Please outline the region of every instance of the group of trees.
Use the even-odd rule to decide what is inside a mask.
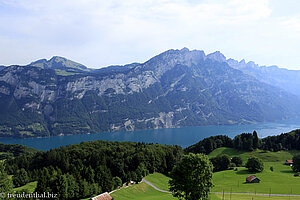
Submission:
[[[213,167],[214,172],[226,170],[233,167],[238,167],[242,166],[243,162],[241,158],[242,157],[236,156],[231,158],[227,155],[225,154],[221,154],[223,155],[219,155],[210,159],[211,163],[213,164],[214,168]]]
[[[232,147],[238,150],[245,151],[252,151],[256,149],[260,149],[272,151],[287,150],[300,150],[300,129],[298,129],[288,133],[284,133],[280,135],[274,136],[269,136],[260,140],[256,131],[252,133],[243,133],[236,136],[232,139],[227,136],[223,135],[214,136],[206,138],[202,140],[197,143],[186,148],[185,151],[189,153],[201,153],[208,154],[214,150],[221,147]]]
[[[2,160],[14,157],[21,155],[30,154],[32,154],[38,151],[34,149],[23,145],[13,144],[4,144],[0,143],[0,150],[1,154],[0,155],[0,160]]]
[[[243,162],[241,158],[237,156],[231,158],[227,155],[219,155],[215,157],[210,159],[211,162],[214,168],[213,169],[214,172],[226,170],[230,168],[231,167],[237,167],[242,166]],[[250,157],[247,161],[245,165],[249,172],[260,172],[264,170],[264,165],[261,159],[260,159],[256,157]]]
[[[248,151],[252,151],[255,149],[260,148],[262,144],[260,138],[259,140],[258,135],[256,131],[252,132],[254,133],[243,133],[239,135],[238,135],[233,139],[227,136],[223,135],[212,136],[204,139],[195,144],[190,146],[185,149],[186,152],[191,153],[201,153],[208,154],[214,150],[221,147],[232,147],[239,150]]]
[[[139,182],[145,176],[149,173],[158,172],[166,174],[172,170],[175,164],[179,162],[183,154],[182,148],[175,145],[170,146],[166,145],[137,143],[131,142],[109,142],[100,140],[92,142],[83,142],[80,144],[63,147],[44,152],[39,152],[32,154],[24,155],[9,159],[5,162],[8,173],[13,175],[13,181],[16,186],[20,186],[37,179],[38,183],[36,190],[38,192],[50,192],[57,193],[61,199],[75,199],[88,197],[97,194],[110,191],[129,181]]]
[[[186,152],[191,153],[201,153],[208,154],[214,150],[221,147],[233,147],[233,141],[230,137],[223,135],[219,135],[215,136],[212,136],[204,139],[195,144],[190,146],[185,149]]]
[[[233,146],[235,149],[247,151],[252,151],[260,147],[260,139],[259,139],[256,131],[255,130],[252,134],[250,133],[243,133],[239,135],[235,136],[234,140],[233,141]]]
[[[273,151],[286,150],[300,150],[300,129],[298,129],[288,133],[284,133],[276,136],[269,136],[265,138],[262,139],[262,144],[261,148],[265,150]]]
[[[8,175],[5,169],[5,167],[3,163],[4,162],[0,162],[0,193],[5,193],[10,192],[13,188],[13,184],[11,179]]]

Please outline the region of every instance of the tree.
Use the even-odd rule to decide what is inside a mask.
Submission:
[[[298,155],[293,156],[293,167],[292,165],[293,171],[298,172],[300,172],[300,154]]]
[[[234,148],[240,150],[249,151],[253,151],[253,134],[249,133],[242,133],[242,134],[235,136],[234,141]]]
[[[3,162],[0,162],[0,191],[1,193],[4,192],[6,193],[11,191],[13,187],[13,184],[11,178],[10,179],[6,171],[5,172],[5,168]]]
[[[214,171],[220,171],[227,170],[229,167],[231,162],[229,156],[227,155],[217,155],[219,156],[210,159],[210,160],[214,167]]]
[[[57,190],[59,198],[60,199],[64,200],[69,198],[68,191],[68,183],[66,175],[62,175],[60,176],[59,177],[57,183]]]
[[[115,177],[113,177],[113,189],[116,189],[122,186],[122,180],[117,176]]]
[[[246,164],[246,168],[248,168],[248,171],[253,172],[262,172],[264,168],[264,166],[262,160],[256,157],[253,157],[249,158]]]
[[[210,190],[213,185],[212,180],[213,167],[207,156],[203,154],[195,154],[191,153],[184,156],[181,160],[173,169],[170,174],[171,179],[169,182],[170,187],[170,191],[174,191],[173,196],[182,199],[188,200],[203,199],[207,198]]]
[[[86,197],[90,196],[91,194],[91,190],[89,186],[89,184],[85,179],[83,180],[82,180],[78,183],[79,187],[79,194],[81,194],[81,196],[85,198]]]
[[[242,161],[241,157],[237,156],[236,156],[232,158],[231,161],[233,164],[234,162],[237,167],[242,166],[243,161]]]
[[[36,192],[40,193],[47,192],[51,192],[50,186],[51,178],[52,178],[47,168],[43,168],[39,174],[40,174],[38,179],[38,183],[36,188],[35,191]]]
[[[20,169],[22,170],[17,170],[16,174],[12,177],[14,178],[12,179],[15,186],[18,187],[22,186],[28,183],[29,182],[29,178],[27,173],[25,169],[23,168]]]
[[[68,199],[77,199],[79,195],[83,195],[81,194],[79,194],[79,187],[77,182],[76,181],[76,180],[73,175],[67,174],[66,175],[67,185],[67,189]]]
[[[257,149],[259,146],[259,140],[258,135],[256,131],[254,131],[253,134],[253,149]]]

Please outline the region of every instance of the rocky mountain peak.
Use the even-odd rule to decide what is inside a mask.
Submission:
[[[186,47],[185,47],[180,50],[180,51],[186,53],[191,51]]]
[[[60,56],[53,56],[50,60],[42,59],[36,61],[29,64],[29,66],[33,66],[42,68],[47,69],[45,68],[58,69],[62,69],[71,68],[81,70],[85,70],[89,69],[85,66],[81,64],[70,60]]]
[[[207,58],[220,62],[226,62],[226,58],[220,51],[216,51],[216,52],[209,54],[206,56]]]

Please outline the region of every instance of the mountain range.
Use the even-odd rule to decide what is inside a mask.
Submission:
[[[283,69],[275,66],[259,66],[253,62],[237,61],[232,59],[228,59],[219,51],[206,55],[203,51],[184,48],[180,50],[169,50],[158,55],[143,63],[135,63],[124,65],[119,65],[96,69],[90,68],[62,57],[55,56],[49,60],[44,59],[33,62],[25,66],[0,66],[0,137],[30,137],[69,134],[96,133],[94,132],[166,128],[188,126],[214,125],[225,124],[242,124],[278,120],[299,117],[300,105],[300,93],[297,89],[300,85],[300,71]]]

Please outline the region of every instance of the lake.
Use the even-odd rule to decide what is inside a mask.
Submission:
[[[154,143],[175,145],[179,145],[184,148],[196,143],[202,139],[210,136],[219,135],[227,135],[232,138],[241,133],[257,131],[259,137],[264,137],[272,135],[276,135],[300,128],[300,119],[293,119],[291,120],[284,120],[273,122],[244,125],[230,125],[208,126],[190,127],[174,128],[150,130],[133,131],[125,132],[105,132],[94,134],[71,135],[67,136],[56,136],[44,138],[32,138],[22,139],[4,138],[0,139],[0,143],[11,144],[22,144],[40,150],[47,150],[72,144],[77,144],[84,141],[106,140],[109,141],[128,141],[137,142]]]

